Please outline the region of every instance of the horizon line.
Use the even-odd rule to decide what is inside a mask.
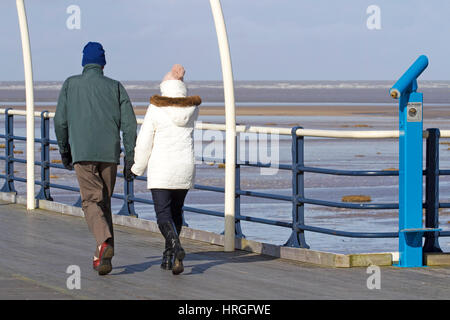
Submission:
[[[348,79],[344,80],[330,79],[289,79],[234,79],[234,82],[265,82],[269,81],[273,82],[277,81],[282,82],[299,82],[303,81],[314,82],[324,81],[337,82],[365,81],[372,82],[380,82],[395,81],[398,79],[379,79],[375,80],[363,79]],[[114,80],[125,82],[125,81],[134,82],[161,82],[161,80],[147,79],[143,80],[129,79],[116,79]],[[192,80],[186,80],[183,82],[222,82],[222,79],[216,80],[212,79],[200,80],[190,79]],[[418,79],[418,81],[435,81],[450,82],[450,79]],[[61,80],[33,80],[33,82],[62,82],[67,79]],[[24,83],[24,80],[4,80],[0,79],[0,82],[19,82]]]

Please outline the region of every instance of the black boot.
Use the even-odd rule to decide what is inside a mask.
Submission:
[[[172,273],[175,275],[182,273],[184,271],[184,267],[182,261],[185,256],[185,252],[181,245],[176,228],[171,221],[167,221],[158,225],[160,230],[164,237],[169,243],[173,253],[174,261],[172,267]]]
[[[179,237],[182,229],[182,224],[178,225],[179,224],[175,224],[177,234]]]
[[[165,251],[164,249],[163,256],[161,266],[162,269],[167,270],[171,270],[173,265],[173,250],[171,246],[169,241],[166,240]]]

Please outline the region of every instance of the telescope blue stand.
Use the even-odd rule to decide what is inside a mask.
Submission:
[[[390,95],[394,98],[399,98],[399,215],[399,262],[397,266],[402,267],[423,267],[422,244],[422,240],[424,232],[435,232],[440,229],[423,228],[422,219],[422,193],[423,177],[422,173],[423,143],[423,94],[417,92],[417,77],[425,70],[428,65],[428,57],[421,55],[414,63],[394,85],[390,90]]]

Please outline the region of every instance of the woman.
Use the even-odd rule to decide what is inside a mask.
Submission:
[[[143,175],[147,166],[147,188],[151,190],[158,226],[166,241],[161,268],[171,270],[173,274],[178,274],[184,271],[183,260],[185,256],[185,252],[180,243],[179,236],[182,226],[182,209],[187,192],[192,187],[195,174],[193,133],[194,123],[198,116],[198,107],[201,103],[201,98],[197,96],[187,96],[187,89],[183,79],[185,72],[184,68],[177,64],[172,69],[164,78],[160,85],[161,95],[152,96],[136,142],[135,153],[135,162],[130,171],[137,175]]]

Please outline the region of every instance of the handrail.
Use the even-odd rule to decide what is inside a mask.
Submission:
[[[360,130],[333,130],[311,129],[298,129],[296,132],[297,136],[310,137],[337,138],[360,139],[376,139],[399,138],[399,130],[370,130],[366,131]],[[258,126],[236,125],[236,132],[241,133],[259,133],[285,135],[291,135],[291,128],[285,127],[272,127]],[[226,129],[224,124],[197,122],[195,128],[199,130],[206,130],[225,131]],[[6,114],[26,116],[26,111],[22,110],[9,110]],[[450,130],[440,130],[440,138],[450,138]],[[53,112],[44,112],[43,116],[47,118],[53,118],[56,114]],[[423,138],[428,138],[428,130],[423,130]],[[0,114],[5,114],[7,109],[3,108],[0,108]],[[41,117],[42,112],[34,112],[35,117]],[[137,118],[137,123],[142,124],[144,119],[142,118]]]
[[[16,115],[25,116],[27,115],[26,111],[24,110],[11,109],[9,110],[4,108],[0,108],[0,114]],[[49,118],[54,118],[55,114],[54,112],[44,112],[44,117]],[[35,117],[40,118],[43,112],[35,111],[34,114]]]
[[[309,129],[299,129],[295,132],[298,136],[321,137],[344,138],[370,139],[393,138],[399,138],[399,130],[387,130],[373,131],[375,130],[367,131],[357,131],[335,130],[331,130]],[[425,136],[425,130],[424,133]]]

